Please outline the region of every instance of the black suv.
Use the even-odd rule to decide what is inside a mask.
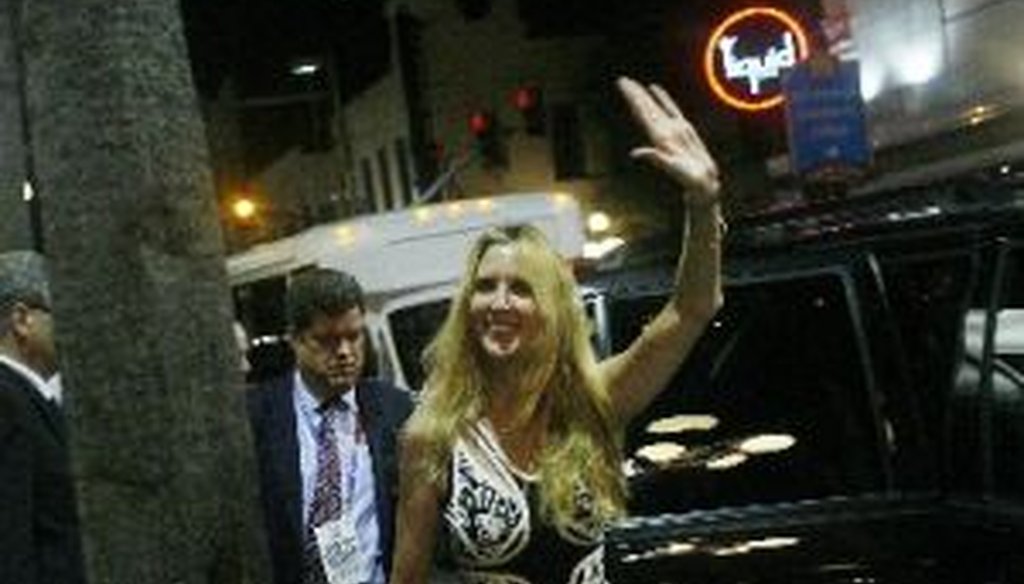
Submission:
[[[726,304],[672,384],[627,433],[627,471],[632,484],[632,516],[610,531],[605,565],[610,582],[757,583],[1024,583],[1024,194],[1012,185],[974,181],[884,194],[759,217],[730,233]],[[591,281],[590,302],[605,350],[622,350],[664,300],[672,275],[659,267],[601,274]]]

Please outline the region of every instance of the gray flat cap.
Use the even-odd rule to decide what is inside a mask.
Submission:
[[[45,259],[39,253],[32,251],[12,251],[0,253],[0,311],[6,312],[16,302],[22,302],[33,307],[50,309],[51,300]]]

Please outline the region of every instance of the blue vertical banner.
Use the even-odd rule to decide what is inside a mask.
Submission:
[[[868,138],[864,103],[860,93],[859,64],[855,61],[838,61],[828,56],[817,56],[799,64],[789,72],[783,82],[791,164],[794,173],[808,180],[849,180],[862,174],[871,163],[871,146]]]

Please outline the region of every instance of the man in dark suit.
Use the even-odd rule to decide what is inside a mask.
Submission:
[[[381,584],[385,581],[391,567],[397,474],[396,435],[413,407],[408,393],[382,381],[361,379],[366,351],[363,292],[352,276],[335,270],[315,269],[299,273],[291,280],[286,299],[290,338],[297,365],[292,373],[248,393],[248,400],[260,474],[262,503],[272,559],[275,584],[307,584],[333,582]]]
[[[50,311],[50,299],[43,259],[33,252],[9,252],[0,255],[0,582],[23,584],[81,584],[84,580],[73,486],[69,469],[64,421],[47,381],[56,371],[57,365]]]

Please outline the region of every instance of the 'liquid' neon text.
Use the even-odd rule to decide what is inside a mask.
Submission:
[[[735,46],[738,40],[737,36],[724,36],[719,40],[718,49],[721,53],[725,77],[731,80],[746,79],[749,86],[750,95],[759,95],[761,91],[761,85],[764,81],[779,78],[781,71],[794,66],[797,61],[797,52],[794,37],[791,32],[782,33],[781,44],[770,46],[763,56],[750,55],[740,57],[735,54]]]

